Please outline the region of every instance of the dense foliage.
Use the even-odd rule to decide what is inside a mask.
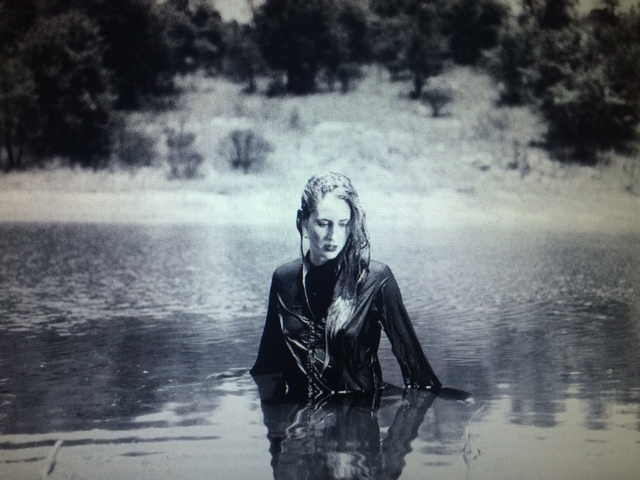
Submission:
[[[35,159],[61,157],[84,166],[101,166],[114,144],[116,110],[140,108],[148,98],[172,92],[175,73],[197,68],[213,68],[222,53],[222,22],[217,12],[203,2],[194,4],[175,0],[160,3],[149,0],[0,0],[0,128],[2,152],[0,156],[6,169],[21,168],[26,154]]]
[[[612,149],[630,153],[637,139],[640,120],[640,18],[637,10],[633,9],[627,13],[618,12],[618,0],[604,0],[602,8],[594,9],[587,17],[579,18],[575,12],[575,1],[559,2],[548,0],[544,2],[524,2],[529,6],[517,20],[503,31],[499,47],[490,55],[488,64],[493,74],[503,83],[502,100],[509,104],[528,104],[536,106],[547,121],[548,128],[547,137],[548,146],[560,159],[591,163],[597,162],[599,153]]]
[[[348,82],[348,65],[367,59],[367,23],[364,10],[356,0],[309,0],[302,2],[295,0],[267,0],[255,15],[255,22],[260,46],[265,59],[272,69],[286,73],[286,91],[296,94],[305,94],[315,91],[318,74],[323,71],[328,75],[330,84],[335,78],[340,78],[345,89]]]
[[[487,69],[500,82],[502,104],[533,106],[547,122],[546,146],[560,159],[595,163],[605,151],[632,152],[637,143],[640,109],[640,14],[637,8],[622,10],[618,0],[605,0],[588,14],[578,15],[579,0],[521,0],[516,17],[503,0],[265,0],[255,10],[251,23],[224,22],[210,0],[0,0],[0,160],[7,170],[59,156],[79,165],[97,167],[115,155],[131,167],[137,162],[128,136],[123,133],[118,111],[147,107],[150,99],[163,98],[175,91],[175,75],[201,70],[210,75],[224,74],[246,84],[245,92],[257,92],[259,75],[273,79],[265,94],[307,94],[337,86],[347,93],[364,63],[377,63],[387,68],[395,80],[411,80],[410,96],[429,104],[436,117],[452,99],[451,93],[430,85],[430,80],[453,63]],[[139,164],[152,163],[143,154]]]

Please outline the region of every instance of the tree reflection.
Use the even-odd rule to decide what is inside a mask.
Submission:
[[[608,300],[599,302],[583,301],[564,306],[564,311],[555,311],[558,305],[542,305],[537,315],[531,315],[531,321],[516,326],[509,322],[498,323],[493,332],[493,351],[488,354],[491,364],[492,384],[508,384],[511,401],[510,422],[550,429],[558,425],[557,415],[565,410],[567,398],[577,398],[585,403],[583,425],[590,430],[610,429],[613,403],[638,403],[631,393],[639,383],[638,365],[638,322],[625,303]]]
[[[437,396],[427,391],[391,389],[382,393],[362,393],[330,397],[319,403],[308,403],[305,399],[291,398],[277,390],[277,380],[269,376],[256,377],[262,400],[261,404],[272,456],[271,466],[275,480],[305,479],[343,479],[347,478],[392,480],[399,478],[405,465],[405,456],[412,450],[411,442],[415,439],[429,409]],[[378,419],[378,411],[381,407],[395,409],[395,415],[391,424],[383,436]]]

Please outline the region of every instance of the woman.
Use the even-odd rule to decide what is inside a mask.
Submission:
[[[283,394],[305,395],[309,399],[316,399],[339,393],[375,391],[385,388],[377,354],[382,328],[389,338],[393,351],[400,365],[406,387],[437,391],[442,387],[421,348],[402,301],[397,283],[389,267],[369,259],[369,242],[364,213],[357,193],[348,178],[340,174],[328,173],[310,177],[303,191],[300,209],[297,214],[297,228],[300,234],[301,258],[277,268],[273,275],[266,321],[257,359],[251,373],[256,377],[269,374],[281,379],[278,390],[267,394],[272,399]]]

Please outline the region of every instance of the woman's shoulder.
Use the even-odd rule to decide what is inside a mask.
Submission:
[[[376,276],[387,277],[393,275],[389,266],[384,263],[375,260],[371,260],[369,264],[369,271],[371,275]]]
[[[286,279],[300,275],[302,264],[302,259],[297,259],[292,261],[285,263],[277,267],[272,275],[276,279]]]

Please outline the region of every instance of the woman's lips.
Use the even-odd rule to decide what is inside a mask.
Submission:
[[[332,252],[333,252],[337,250],[337,246],[333,245],[326,245],[323,247],[325,251]]]

